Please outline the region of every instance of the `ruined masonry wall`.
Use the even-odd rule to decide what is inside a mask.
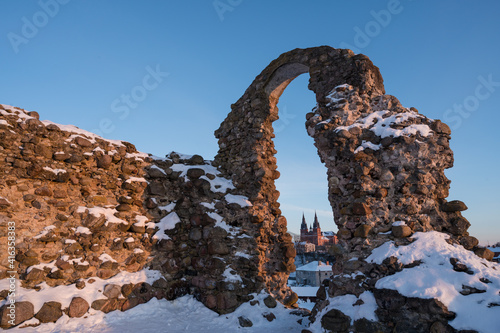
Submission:
[[[229,194],[234,187],[229,179],[221,177],[218,170],[200,156],[188,156],[172,153],[163,159],[138,152],[132,144],[121,141],[106,140],[75,127],[39,121],[38,113],[4,105],[0,105],[0,242],[7,247],[9,221],[16,225],[16,255],[12,270],[6,249],[0,252],[0,327],[9,327],[5,302],[9,292],[8,272],[14,270],[20,283],[17,303],[22,310],[17,318],[18,324],[33,317],[42,323],[55,321],[64,313],[72,317],[81,317],[91,308],[105,312],[129,309],[154,297],[172,299],[191,293],[209,308],[222,313],[232,311],[241,303],[253,299],[252,294],[266,288],[263,278],[259,278],[256,244],[251,230],[238,226],[238,221],[244,219],[251,204],[245,197]],[[73,295],[60,302],[58,297],[62,292]],[[40,303],[41,296],[52,301]],[[40,294],[32,294],[29,290],[39,290]]]
[[[272,122],[278,119],[277,102],[286,87],[297,75],[310,74],[309,88],[316,93],[317,106],[306,117],[306,127],[327,170],[330,201],[338,229],[339,245],[332,248],[335,278],[320,290],[313,316],[328,305],[328,297],[349,294],[358,296],[369,290],[381,305],[386,297],[375,290],[376,281],[401,269],[402,265],[392,259],[377,265],[365,260],[372,250],[388,240],[399,246],[412,242],[409,236],[418,231],[440,231],[449,235],[448,243],[460,245],[485,258],[492,256],[466,231],[471,224],[459,213],[467,208],[463,202],[446,200],[450,183],[443,171],[453,165],[453,154],[449,147],[450,129],[444,123],[422,116],[415,108],[404,108],[394,96],[386,95],[379,69],[364,55],[354,55],[352,51],[322,47],[292,50],[272,61],[246,90],[216,132],[220,148],[213,162],[197,155],[189,156],[173,153],[161,158],[138,152],[131,143],[104,139],[75,127],[39,121],[38,113],[0,104],[0,243],[7,244],[7,224],[16,223],[16,254],[12,269],[6,250],[0,251],[0,327],[9,327],[7,313],[8,271],[17,270],[21,291],[16,325],[34,317],[41,322],[53,322],[65,313],[71,317],[81,317],[91,308],[105,312],[129,309],[154,297],[172,299],[189,293],[218,313],[229,313],[261,291],[269,293],[266,303],[272,306],[275,299],[292,306],[298,298],[286,285],[289,274],[294,271],[295,250],[278,202],[279,194],[273,181],[279,177],[276,163]],[[39,302],[40,295],[49,295],[68,294],[64,301]],[[382,331],[390,331],[390,321],[376,327]],[[32,289],[42,293],[30,299]],[[408,310],[408,318],[421,310]],[[442,320],[447,320],[445,309],[441,308]]]

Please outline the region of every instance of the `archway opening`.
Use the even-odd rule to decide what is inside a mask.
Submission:
[[[273,122],[273,127],[275,136],[274,141],[278,169],[280,176],[275,182],[276,189],[280,192],[279,202],[282,215],[286,217],[288,230],[294,237],[295,241],[300,240],[302,218],[303,214],[308,227],[312,226],[316,213],[322,230],[336,233],[337,228],[334,222],[332,210],[328,197],[327,169],[320,159],[314,144],[314,140],[307,133],[305,127],[306,115],[316,104],[316,97],[314,92],[308,89],[309,74],[297,76],[287,80],[287,78],[270,93],[270,99],[279,99],[277,105],[279,119]]]

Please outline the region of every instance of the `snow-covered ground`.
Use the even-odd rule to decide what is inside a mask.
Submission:
[[[458,330],[472,329],[481,332],[500,333],[500,265],[478,257],[471,251],[465,250],[462,246],[449,244],[445,241],[450,237],[443,233],[434,231],[423,233],[417,233],[412,237],[416,240],[408,246],[395,247],[393,243],[389,242],[374,250],[368,260],[380,264],[386,257],[395,256],[405,265],[420,260],[422,264],[412,268],[408,268],[393,275],[385,277],[377,282],[376,287],[396,290],[403,296],[425,298],[437,298],[451,311],[458,316],[448,323]],[[468,267],[473,274],[453,270],[453,266],[450,262],[450,258],[455,258]],[[468,294],[464,291],[469,287],[475,288],[481,292]]]
[[[406,246],[397,247],[392,240],[373,250],[367,261],[379,264],[386,258],[394,256],[404,265],[420,261],[419,265],[401,271],[378,280],[375,286],[378,289],[392,289],[407,297],[415,297],[427,299],[436,298],[446,305],[449,311],[456,313],[456,318],[448,323],[457,330],[475,330],[482,333],[500,333],[500,264],[488,261],[477,256],[459,245],[451,245],[445,240],[450,237],[443,233],[432,231],[424,233],[418,232],[413,235],[414,242]],[[372,293],[367,291],[360,295],[361,305],[354,303],[359,300],[353,295],[347,295],[330,298],[330,304],[320,312],[320,316],[332,309],[337,309],[354,319],[365,318],[369,320],[376,320],[376,313],[377,305]],[[459,263],[467,266],[469,272],[455,271],[450,261],[451,257],[457,259]],[[319,321],[316,321],[309,329],[314,332],[322,332]],[[468,293],[474,287],[476,292]]]
[[[282,305],[278,303],[276,308],[270,309],[265,306],[263,300],[267,294],[258,294],[255,299],[260,303],[253,306],[248,303],[243,304],[232,314],[220,315],[210,310],[191,296],[185,296],[172,301],[154,299],[147,303],[138,306],[125,312],[116,311],[105,314],[101,312],[91,310],[90,314],[83,318],[70,318],[64,315],[55,323],[41,325],[37,327],[15,328],[8,331],[25,333],[32,332],[42,333],[77,332],[121,333],[134,332],[205,332],[209,333],[244,332],[262,332],[267,330],[274,332],[299,332],[306,327],[307,319],[293,314]],[[253,323],[253,327],[240,327],[239,316],[244,316]],[[262,315],[272,313],[277,318],[270,322]],[[302,325],[296,321],[303,319]]]

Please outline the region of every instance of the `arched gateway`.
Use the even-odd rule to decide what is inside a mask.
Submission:
[[[286,286],[287,277],[294,269],[293,261],[295,253],[290,237],[286,233],[286,220],[281,214],[278,201],[279,194],[273,182],[279,177],[276,164],[272,123],[278,119],[278,99],[288,84],[300,74],[310,73],[309,89],[316,94],[317,105],[313,112],[306,114],[306,129],[315,142],[320,158],[327,168],[330,201],[339,231],[340,246],[336,249],[337,263],[333,270],[339,271],[362,270],[363,260],[370,251],[391,237],[403,239],[415,231],[439,230],[449,233],[468,248],[477,245],[477,239],[468,236],[467,230],[469,223],[460,214],[461,207],[445,201],[450,183],[444,175],[444,169],[453,166],[453,156],[448,144],[450,130],[445,124],[420,115],[417,110],[404,108],[395,97],[386,95],[379,70],[365,55],[355,55],[352,51],[324,46],[306,49],[296,49],[281,55],[262,71],[238,101],[231,106],[232,110],[216,132],[220,148],[214,162],[236,186],[234,193],[247,196],[252,204],[248,209],[248,222],[238,221],[255,237],[259,263],[258,275],[267,290],[286,303],[294,301]]]

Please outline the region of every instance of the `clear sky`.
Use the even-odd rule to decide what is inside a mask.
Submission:
[[[464,201],[470,209],[462,214],[471,222],[470,232],[484,244],[500,241],[499,186],[500,64],[500,1],[335,1],[193,0],[189,1],[61,0],[1,0],[0,5],[0,103],[38,111],[42,118],[100,133],[106,138],[121,139],[134,143],[139,150],[161,156],[173,150],[189,154],[199,154],[212,160],[218,149],[213,133],[254,78],[277,56],[292,49],[327,45],[338,48],[351,48],[354,52],[366,54],[381,69],[387,93],[396,96],[406,108],[413,106],[428,117],[445,121],[453,128],[451,146],[455,153],[455,166],[446,173],[452,181],[449,200],[458,199]],[[317,209],[323,230],[336,230],[327,198],[326,172],[304,127],[305,115],[315,104],[314,94],[307,89],[308,74],[304,74],[292,82],[280,99],[281,119],[275,122],[278,166],[282,176],[276,183],[282,195],[280,201],[291,231],[298,232],[302,211],[310,223]]]

